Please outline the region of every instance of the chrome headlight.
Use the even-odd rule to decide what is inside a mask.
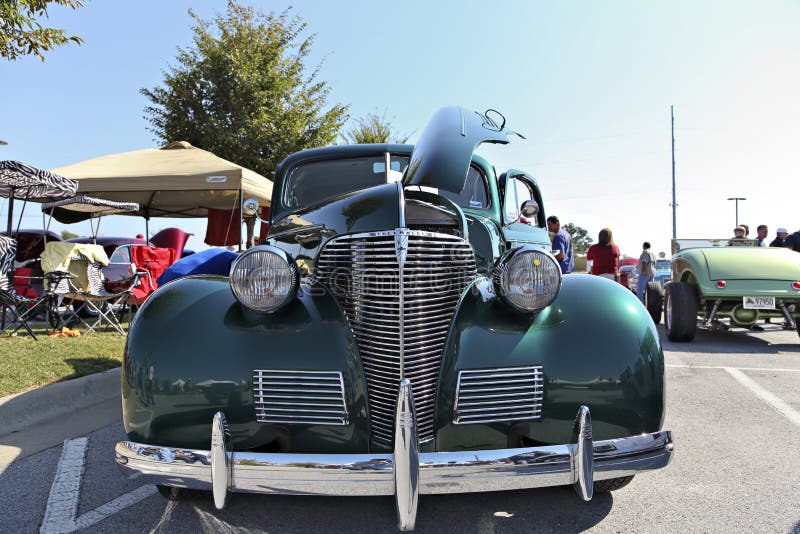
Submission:
[[[514,249],[503,258],[495,269],[494,278],[497,291],[503,300],[519,311],[530,312],[538,311],[548,306],[554,301],[560,290],[562,278],[560,266],[552,255],[530,246],[525,246]]]
[[[284,251],[274,247],[261,245],[254,247],[240,254],[231,267],[230,279],[231,289],[237,300],[246,307],[261,312],[273,312],[294,298],[299,285],[299,278],[297,265],[291,261]]]

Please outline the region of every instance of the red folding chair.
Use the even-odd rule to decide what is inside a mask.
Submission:
[[[157,281],[158,277],[176,260],[176,254],[174,249],[170,248],[163,248],[144,246],[136,246],[131,248],[131,261],[135,265],[138,272],[144,272],[148,273],[141,278],[139,284],[133,288],[128,302],[133,306],[140,306],[158,286]]]

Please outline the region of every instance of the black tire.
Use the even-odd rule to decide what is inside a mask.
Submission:
[[[618,490],[628,485],[633,479],[634,475],[629,476],[597,481],[593,482],[593,488],[595,493],[604,493]]]
[[[650,281],[647,286],[644,293],[645,301],[645,306],[655,324],[658,324],[661,320],[663,304],[663,289],[659,283]]]
[[[688,342],[694,339],[697,326],[697,298],[694,286],[686,282],[673,282],[666,285],[664,301],[664,324],[668,339],[675,342]]]
[[[188,494],[188,490],[181,488],[169,486],[159,485],[155,485],[160,495],[169,501],[176,501],[183,500]]]

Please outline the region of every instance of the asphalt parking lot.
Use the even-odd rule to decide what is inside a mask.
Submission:
[[[589,503],[580,502],[571,489],[556,488],[482,494],[421,496],[417,521],[418,532],[787,532],[800,533],[800,392],[800,337],[770,324],[766,332],[699,332],[693,344],[664,343],[667,364],[668,406],[665,427],[674,431],[676,450],[673,462],[664,470],[639,476],[627,487],[613,494],[598,495]],[[141,532],[333,532],[396,532],[393,498],[271,497],[235,494],[224,511],[215,511],[210,494],[201,493],[179,502],[166,502],[154,489],[119,474],[113,459],[113,443],[124,438],[121,422],[112,415],[92,416],[92,406],[76,414],[76,421],[93,420],[102,427],[83,433],[73,424],[65,443],[26,454],[0,470],[0,532]],[[0,436],[0,447],[14,440]],[[109,412],[108,402],[94,409]]]

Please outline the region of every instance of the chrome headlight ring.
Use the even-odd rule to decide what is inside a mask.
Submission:
[[[514,309],[521,312],[530,313],[539,311],[550,305],[556,298],[561,288],[562,276],[560,267],[556,259],[549,253],[528,245],[513,249],[501,258],[494,271],[494,281],[497,292],[501,299]]]
[[[299,287],[299,271],[295,262],[282,250],[273,246],[261,245],[249,249],[238,256],[232,265],[230,275],[230,286],[235,297],[243,306],[256,311],[267,313],[274,312],[295,298]]]

